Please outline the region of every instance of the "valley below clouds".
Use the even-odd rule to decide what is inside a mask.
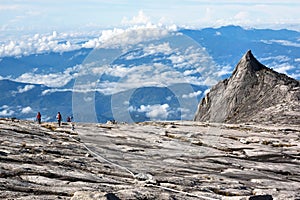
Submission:
[[[59,33],[55,31],[51,34],[36,34],[32,36],[25,36],[20,39],[2,43],[0,47],[1,56],[0,67],[1,81],[13,81],[9,88],[2,88],[7,95],[2,105],[8,105],[12,110],[2,109],[2,116],[8,116],[29,119],[29,112],[25,113],[20,109],[13,109],[13,107],[32,108],[32,113],[45,109],[45,119],[53,119],[55,111],[50,111],[39,103],[30,103],[30,100],[17,102],[8,100],[17,96],[31,99],[35,98],[45,102],[53,102],[47,106],[58,105],[59,109],[66,115],[72,115],[72,99],[79,93],[96,93],[84,99],[94,103],[109,106],[112,96],[128,92],[133,95],[133,91],[144,87],[165,88],[173,92],[173,97],[181,104],[188,99],[198,102],[212,85],[229,76],[243,53],[250,48],[265,65],[277,71],[298,79],[300,74],[299,65],[299,44],[300,33],[295,31],[259,29],[246,29],[236,26],[228,26],[217,28],[209,28],[196,30],[190,29],[181,29],[177,27],[148,24],[135,26],[125,29],[106,30],[83,34]],[[193,119],[192,107],[198,105],[194,102],[186,107],[175,108],[173,103],[164,100],[172,99],[172,95],[162,96],[160,100],[154,101],[152,97],[159,94],[152,90],[152,96],[148,96],[149,101],[137,102],[133,105],[126,105],[126,102],[132,103],[129,96],[120,104],[128,106],[126,111],[140,111],[144,108],[153,108],[157,105],[167,104],[170,112],[177,112],[177,117],[170,114],[171,118],[160,118],[164,119]],[[112,118],[111,111],[100,106],[95,109],[99,112],[97,121],[104,122]],[[174,90],[174,86],[179,84],[190,84],[190,88],[185,91]],[[137,120],[147,120],[147,112],[142,112],[145,116]],[[231,37],[234,33],[235,37]]]

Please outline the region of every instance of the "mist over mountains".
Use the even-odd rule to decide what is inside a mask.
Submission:
[[[285,30],[253,29],[246,29],[236,26],[228,26],[219,28],[209,28],[198,30],[183,29],[176,32],[180,39],[173,43],[174,39],[159,39],[158,35],[166,35],[165,30],[155,30],[148,34],[147,29],[125,31],[119,36],[109,37],[107,32],[96,38],[63,38],[54,33],[48,37],[36,36],[30,40],[33,45],[24,44],[20,41],[1,45],[0,72],[0,88],[2,96],[0,104],[0,117],[15,117],[23,119],[34,119],[36,112],[41,111],[44,121],[53,121],[56,113],[60,111],[65,119],[69,115],[74,115],[74,107],[80,107],[78,103],[74,105],[74,92],[81,95],[85,102],[93,102],[92,106],[95,110],[96,121],[103,122],[113,119],[117,116],[121,119],[127,119],[129,114],[131,121],[192,119],[197,107],[197,104],[211,86],[224,78],[228,78],[243,54],[250,48],[258,60],[268,67],[299,80],[300,76],[300,32]],[[99,56],[94,49],[101,46],[100,56],[111,60],[111,66],[107,68],[102,68],[96,64],[91,68],[86,67],[91,63],[93,55]],[[113,46],[117,44],[126,46],[116,55]],[[143,45],[132,48],[132,42],[143,41]],[[74,90],[74,85],[78,84],[83,76],[85,83]],[[89,121],[90,117],[78,116],[77,121]],[[150,37],[155,38],[155,42],[146,39]],[[127,41],[134,36],[136,41]],[[194,48],[188,48],[189,42]],[[118,106],[123,113],[118,113]],[[179,46],[186,46],[180,50]]]

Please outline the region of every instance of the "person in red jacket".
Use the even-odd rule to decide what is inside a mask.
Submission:
[[[41,114],[42,113],[38,112],[36,118],[36,119],[39,125],[40,123],[41,125]]]
[[[61,127],[61,123],[62,117],[59,111],[56,117],[58,122],[59,127],[60,125]]]

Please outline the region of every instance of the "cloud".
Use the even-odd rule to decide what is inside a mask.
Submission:
[[[0,116],[7,117],[8,117],[12,116],[15,112],[12,110],[11,109],[9,106],[5,105],[4,104],[1,108],[0,106],[0,109],[2,109],[0,112]]]
[[[82,48],[81,47],[81,46],[73,43],[72,45],[70,41],[67,41],[61,44],[61,40],[66,39],[63,33],[59,35],[55,30],[51,34],[47,34],[43,35],[39,34],[36,34],[33,36],[23,38],[20,40],[11,40],[5,43],[0,45],[0,57],[19,56],[34,54],[49,52],[62,52],[69,51]]]
[[[226,66],[220,67],[219,65],[219,70],[217,70],[214,74],[218,77],[222,77],[223,75],[227,75],[232,73],[232,69],[231,66]]]
[[[62,72],[46,74],[38,74],[35,72],[28,72],[21,75],[14,80],[20,82],[35,84],[42,84],[51,87],[59,88],[64,86],[72,80],[78,80],[78,77],[99,77],[103,74],[107,75],[106,80],[101,82],[97,79],[94,80],[87,78],[85,83],[77,86],[76,90],[85,92],[94,90],[107,94],[112,94],[134,88],[152,86],[165,87],[177,83],[187,83],[199,85],[216,83],[220,76],[228,72],[226,67],[216,66],[212,58],[206,51],[206,49],[197,44],[181,49],[181,46],[174,47],[178,39],[181,40],[185,37],[178,33],[174,33],[171,27],[148,24],[138,26],[130,27],[126,29],[121,29],[105,30],[101,32],[100,36],[90,39],[83,43],[79,43],[77,39],[81,37],[77,35],[65,34],[54,31],[48,35],[36,34],[25,41],[12,41],[7,45],[0,45],[0,54],[2,49],[5,55],[12,54],[12,55],[29,54],[33,52],[62,51],[61,52],[83,47],[96,48],[111,48],[115,46],[122,50],[124,57],[119,59],[138,59],[148,56],[147,61],[143,61],[143,64],[137,63],[131,63],[129,66],[116,64],[111,66],[95,66],[89,67],[87,63],[69,68]],[[132,44],[138,44],[139,52],[135,51],[129,51]],[[31,85],[20,89],[19,92],[24,92],[30,89]],[[172,35],[170,41],[166,40],[160,40],[162,37]],[[43,95],[44,95],[55,90],[44,90]],[[146,43],[150,40],[155,40],[155,43]],[[187,36],[185,41],[191,41]],[[176,39],[173,45],[173,38]],[[77,40],[72,40],[73,36]]]
[[[21,109],[21,113],[26,114],[34,112],[33,111],[31,107],[29,106],[26,107]]]
[[[34,28],[40,30],[45,28],[50,29],[54,27],[61,29],[71,27],[75,29],[89,26],[94,24],[101,25],[103,27],[119,25],[119,19],[123,18],[122,23],[126,25],[143,24],[147,24],[150,20],[147,15],[154,16],[154,20],[161,19],[160,21],[165,21],[182,25],[201,27],[205,27],[209,25],[218,25],[233,24],[237,25],[237,23],[254,25],[268,23],[279,26],[287,22],[291,22],[297,24],[299,20],[299,2],[294,2],[291,4],[285,2],[263,1],[259,2],[255,1],[247,1],[243,2],[239,1],[218,1],[214,2],[208,1],[168,1],[159,2],[141,1],[137,2],[133,1],[122,2],[121,6],[116,4],[116,1],[92,1],[92,7],[90,3],[84,3],[77,1],[72,2],[72,6],[69,6],[70,2],[64,3],[57,0],[55,4],[45,1],[34,3],[38,1],[25,1],[26,3],[22,3],[23,1],[16,1],[20,4],[24,7],[21,11],[23,13],[28,10],[39,11],[43,14],[41,18],[30,18],[31,20],[24,19],[12,27],[15,29],[23,27],[24,30],[30,30]],[[146,8],[147,16],[143,11],[139,11],[137,15],[132,17],[132,13],[136,13],[141,8]],[[4,9],[15,9],[15,6],[4,6]],[[63,21],[66,23],[57,23],[57,21]],[[17,16],[20,12],[13,14]],[[15,1],[11,1],[13,5]],[[62,15],[57,15],[58,12]],[[123,16],[130,16],[126,18]]]
[[[30,73],[27,73],[23,74],[14,80],[18,82],[30,83],[41,84],[45,85],[49,87],[61,87],[65,85],[70,81],[72,80],[72,76],[68,74],[61,73],[53,74],[38,74]]]
[[[299,79],[300,75],[300,71],[297,67],[297,65],[295,66],[290,63],[297,62],[299,62],[300,59],[298,58],[293,59],[287,56],[279,55],[280,56],[261,58],[260,60],[263,62],[269,62],[266,66],[280,73],[282,73],[294,78],[295,79]]]
[[[172,55],[168,58],[172,61],[173,64],[179,64],[184,62],[185,61],[185,57],[182,55]]]
[[[204,92],[204,95],[207,95],[210,91],[210,89],[206,89]]]
[[[13,110],[3,110],[1,111],[0,112],[0,116],[5,116],[3,117],[11,116],[15,113],[14,112]]]
[[[8,105],[4,105],[0,107],[0,109],[8,109],[10,107]]]
[[[261,63],[262,62],[269,61],[273,61],[274,64],[285,62],[287,62],[291,60],[289,57],[282,55],[278,55],[280,56],[276,56],[270,57],[260,58]]]
[[[133,18],[131,19],[129,19],[126,17],[123,18],[121,23],[125,25],[135,25],[146,24],[151,23],[150,18],[144,14],[145,13],[141,10],[139,11],[137,16],[133,16]]]
[[[7,10],[11,11],[18,10],[20,7],[20,5],[14,4],[10,5],[0,5],[0,11],[9,11]]]
[[[47,89],[43,91],[42,91],[41,95],[44,95],[42,96],[49,94],[57,92],[74,92],[72,91],[77,92],[79,92],[77,91],[72,89],[62,89],[55,88],[51,89]],[[79,91],[80,92],[89,92],[87,91]]]
[[[300,47],[300,43],[298,43],[286,40],[262,40],[263,43],[270,44],[276,43],[281,45],[283,46],[296,47]]]
[[[182,95],[182,98],[193,98],[198,96],[202,94],[202,91],[198,91],[196,92],[195,92],[187,94]]]
[[[223,34],[221,32],[217,31],[216,31],[215,35],[217,36],[221,36]]]
[[[202,83],[202,85],[212,86],[216,84],[217,84],[218,80],[212,77],[207,77]]]
[[[180,112],[181,114],[181,119],[184,120],[191,120],[194,116],[195,113],[194,112],[190,112],[192,111],[188,108],[184,108],[180,107],[178,109],[177,107],[177,112]],[[197,106],[196,104],[195,106]]]
[[[260,61],[265,62],[270,62],[266,65],[270,68],[271,68],[280,73],[282,73],[297,79],[298,77],[296,67],[289,63],[293,61],[290,57],[282,55],[278,55],[280,56],[269,57],[261,58]],[[295,62],[297,62],[297,59],[294,59]]]
[[[173,53],[173,49],[171,48],[169,43],[167,42],[160,44],[153,44],[145,45],[141,51],[137,52],[135,51],[131,52],[127,55],[126,55],[125,59],[128,60],[140,59],[151,55],[154,56],[161,53],[161,54],[165,55],[169,55],[169,54]]]
[[[172,96],[170,96],[166,97],[167,102],[168,101],[171,101],[172,100]]]
[[[118,29],[108,30],[102,31],[102,33],[100,37],[92,42],[95,48],[102,48],[123,47],[128,47],[128,45],[134,45],[139,43],[157,39],[161,38],[165,36],[171,31],[168,27],[162,27],[155,25],[151,24],[148,24],[144,25],[136,26],[125,29]]]
[[[84,73],[80,72],[79,75],[87,75],[90,73],[101,77],[101,73],[105,75],[105,81],[92,80],[91,78],[86,78],[86,83],[83,81],[81,85],[76,85],[76,89],[82,90],[86,89],[92,90],[96,90],[105,94],[113,94],[131,89],[154,86],[155,87],[164,87],[179,83],[186,83],[198,85],[203,85],[208,83],[212,85],[218,81],[221,75],[229,73],[227,67],[218,66],[214,63],[212,58],[206,51],[206,49],[197,44],[185,46],[181,44],[178,46],[174,45],[182,40],[187,41],[192,41],[183,37],[177,35],[170,40],[159,40],[150,44],[146,43],[138,44],[138,48],[128,49],[125,48],[124,54],[119,57],[120,61],[125,60],[129,61],[134,59],[143,59],[143,61],[141,65],[139,62],[130,62],[126,64],[121,64],[99,66],[99,65],[88,67]],[[222,70],[220,73],[215,72]]]
[[[164,36],[173,31],[177,31],[177,27],[173,25],[168,26],[158,25],[148,23],[146,24],[138,25],[122,29],[123,28],[118,28],[103,30],[99,33],[100,32],[86,33],[59,33],[56,31],[46,34],[37,34],[29,36],[24,36],[20,38],[13,40],[8,40],[4,42],[0,43],[0,57],[8,57],[13,56],[17,57],[29,55],[50,52],[56,52],[60,53],[69,51],[76,50],[83,48],[107,48],[118,47],[122,46],[125,47],[129,45],[137,44],[140,42],[148,41],[160,38]]]
[[[26,83],[37,84],[41,84],[50,87],[63,87],[73,79],[77,77],[79,71],[81,66],[78,66],[80,65],[69,68],[68,68],[63,72],[46,74],[26,73],[23,74],[15,79],[14,80],[14,81]],[[29,90],[34,88],[34,86],[32,85],[27,85],[23,88],[19,88],[19,93],[28,91]]]
[[[279,65],[273,68],[274,70],[280,73],[283,73],[289,75],[288,71],[291,70],[295,69],[295,67],[291,65],[286,64],[282,64],[280,65]]]
[[[43,91],[42,91],[41,95],[43,96],[51,93],[58,92],[57,89],[48,89]]]
[[[290,76],[297,80],[299,80],[300,78],[300,72],[296,73],[294,73],[290,74]]]
[[[84,101],[86,102],[90,102],[94,100],[93,99],[92,97],[84,97]]]
[[[36,87],[33,85],[25,85],[24,88],[20,87],[18,88],[18,92],[16,93],[23,93],[28,91]]]
[[[249,18],[249,13],[244,11],[241,11],[237,13],[234,17],[235,20],[240,21],[245,21],[246,19],[246,22]]]
[[[172,69],[168,66],[161,63],[148,63],[150,64],[145,64],[133,66],[116,65],[108,66],[104,69],[100,67],[96,67],[95,70],[91,68],[92,73],[89,76],[87,71],[86,77],[80,73],[84,80],[80,81],[80,84],[76,84],[76,90],[80,90],[84,91],[91,90],[95,90],[103,93],[107,95],[110,94],[114,94],[119,92],[137,88],[142,87],[155,86],[160,87],[164,87],[170,84],[181,82],[186,82],[184,78],[181,73],[177,71]],[[101,72],[106,76],[105,80],[100,81],[97,79],[101,77]],[[94,77],[93,72],[98,78],[94,79],[90,77]],[[112,78],[114,79],[109,79],[109,77]]]
[[[156,120],[167,119],[167,118],[169,114],[169,105],[167,104],[157,104],[153,105],[142,105],[138,108],[129,107],[129,111],[135,111],[143,113],[152,120]]]

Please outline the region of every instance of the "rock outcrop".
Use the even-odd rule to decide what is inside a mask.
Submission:
[[[200,103],[194,119],[196,121],[222,122],[229,123],[255,123],[274,124],[272,123],[285,124],[300,124],[300,82],[283,74],[278,73],[260,63],[249,50],[242,58],[237,65],[230,78],[224,80],[215,85]]]
[[[40,126],[30,121],[15,121],[0,119],[0,199],[68,199],[73,200],[110,199],[159,199],[224,199],[231,200],[244,199],[299,199],[300,181],[299,126],[273,126],[210,124],[199,122],[184,121],[172,122],[147,122],[136,124],[76,124],[74,132],[67,123],[58,128],[55,123],[44,123]]]

